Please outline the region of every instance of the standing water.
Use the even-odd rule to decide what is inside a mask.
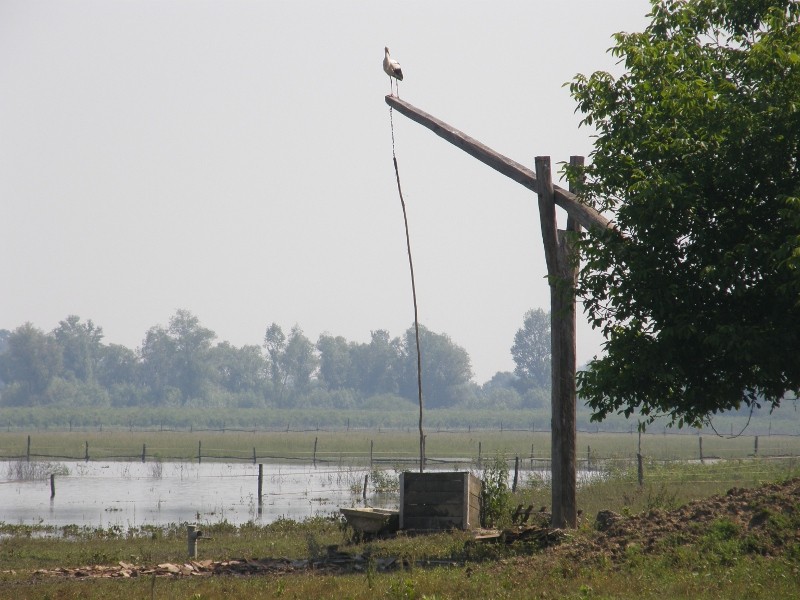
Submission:
[[[267,523],[283,517],[297,520],[338,511],[339,507],[362,505],[362,488],[367,469],[314,468],[306,465],[264,464],[261,515],[258,509],[258,466],[252,464],[203,463],[68,462],[29,463],[38,466],[35,479],[19,478],[20,468],[28,463],[0,462],[0,521],[12,524],[80,525],[94,527],[130,527],[187,522],[210,523],[225,521],[234,524],[256,521]],[[398,498],[396,494],[368,494],[369,505],[391,508],[397,508]],[[51,500],[49,472],[62,473],[55,476],[55,497]]]

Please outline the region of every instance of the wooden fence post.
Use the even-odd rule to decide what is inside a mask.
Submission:
[[[259,517],[262,513],[263,499],[262,492],[263,494],[263,464],[258,464],[258,496],[257,494],[258,501],[258,511]]]
[[[27,439],[26,461],[26,462],[30,462],[31,446],[31,436],[29,435],[28,434]]]
[[[85,441],[85,462],[88,462],[89,460],[89,446],[88,441],[89,440]]]
[[[637,461],[637,476],[639,487],[643,486],[644,473],[643,472],[643,458],[641,445],[642,433],[640,429],[638,436]]]
[[[515,462],[514,475],[512,487],[512,492],[516,492],[518,486],[519,472],[519,456],[515,456]]]
[[[202,446],[202,442],[200,441],[198,441],[198,463],[199,465],[202,461],[202,450],[201,452]]]
[[[703,440],[702,436],[699,436],[699,458],[701,463],[704,463],[703,446]]]
[[[141,462],[144,463],[145,463],[146,459],[146,444],[143,444],[142,449]]]
[[[55,496],[55,474],[51,474],[50,477],[50,481],[51,495],[50,494],[51,501]]]
[[[316,459],[317,447],[318,439],[319,438],[315,437],[313,451],[313,457],[312,459],[313,465],[316,469]]]

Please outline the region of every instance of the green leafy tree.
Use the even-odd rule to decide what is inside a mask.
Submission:
[[[13,331],[6,339],[7,345],[6,351],[0,357],[0,372],[3,380],[7,385],[3,391],[3,404],[24,406],[41,404],[49,401],[46,392],[51,383],[62,371],[62,357],[60,348],[53,338],[28,322]]]
[[[422,359],[422,375],[423,395],[425,406],[432,408],[445,407],[457,404],[468,394],[472,395],[469,385],[472,378],[470,358],[466,350],[456,344],[445,334],[437,334],[420,325],[420,343]],[[416,399],[418,394],[416,345],[414,326],[406,330],[401,353],[402,368],[402,378],[400,382],[400,395],[410,399]]]
[[[79,316],[71,315],[64,320],[60,321],[58,327],[53,331],[53,335],[62,352],[64,375],[68,378],[73,378],[83,382],[94,382],[96,377],[96,368],[102,352],[102,346],[103,333],[102,328],[95,325],[91,319],[82,324]]]
[[[260,347],[255,345],[248,345],[238,348],[227,342],[220,342],[211,351],[211,359],[217,371],[217,382],[224,389],[234,394],[253,393],[263,396],[266,388],[267,370],[267,363]]]
[[[316,346],[319,356],[319,378],[322,384],[330,390],[340,390],[348,387],[352,379],[352,365],[351,346],[343,336],[333,336],[326,334],[321,334],[318,339]]]
[[[512,357],[515,363],[515,373],[519,379],[519,385],[523,391],[532,387],[549,388],[551,384],[551,349],[550,326],[550,313],[539,309],[527,311],[524,316],[523,327],[516,332],[511,350]]]
[[[200,325],[199,319],[187,310],[179,309],[171,318],[167,329],[160,326],[152,327],[147,333],[141,350],[143,374],[146,382],[154,394],[156,403],[171,403],[176,400],[183,404],[192,401],[203,403],[208,400],[212,387],[214,372],[210,355],[211,345],[216,336],[214,332]]]
[[[371,331],[369,344],[357,344],[351,348],[352,366],[351,387],[359,391],[365,397],[387,394],[396,394],[398,390],[400,374],[402,370],[402,348],[400,340],[396,338],[392,338],[387,330],[380,329]]]
[[[595,358],[579,377],[579,389],[599,420],[615,412],[651,417],[666,413],[678,424],[700,424],[719,411],[765,402],[778,406],[786,391],[800,387],[800,239],[800,4],[787,0],[655,0],[645,32],[616,34],[613,52],[626,69],[618,79],[604,72],[576,78],[570,86],[586,125],[594,126],[597,136],[581,193],[595,208],[611,213],[617,231],[586,237],[580,245],[585,262],[579,291],[591,321],[606,334],[605,356]],[[580,174],[573,170],[571,179],[577,183]]]
[[[305,392],[310,388],[312,377],[316,372],[318,364],[318,358],[315,352],[315,347],[303,333],[301,328],[295,324],[287,338],[278,324],[272,323],[265,334],[265,344],[268,354],[268,367],[279,405],[288,405],[295,401],[299,395]]]

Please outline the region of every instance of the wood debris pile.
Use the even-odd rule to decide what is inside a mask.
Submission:
[[[342,573],[366,571],[368,567],[379,573],[407,567],[406,561],[391,557],[374,557],[340,552],[330,547],[327,555],[321,558],[293,560],[282,558],[251,559],[245,558],[223,561],[205,560],[182,563],[164,563],[153,566],[137,565],[121,561],[116,565],[98,565],[69,568],[41,569],[34,572],[34,577],[107,578],[211,576],[224,575],[239,576],[273,574],[285,574],[301,571],[318,571],[322,573]]]

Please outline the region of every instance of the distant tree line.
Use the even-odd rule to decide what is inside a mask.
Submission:
[[[102,327],[71,314],[49,333],[27,322],[12,331],[0,329],[0,407],[60,406],[65,407],[311,408],[355,408],[391,404],[412,406],[417,400],[416,357],[413,327],[395,339],[385,330],[372,331],[369,342],[361,343],[325,333],[313,343],[296,324],[287,332],[275,322],[266,329],[263,345],[232,346],[203,325],[190,311],[177,310],[166,327],[156,324],[147,331],[141,346],[134,350],[121,345],[104,343]],[[514,372],[499,372],[482,386],[474,383],[469,354],[446,335],[421,327],[423,394],[427,408],[534,408],[548,405],[549,399],[549,315],[541,310],[528,312],[510,350],[517,366]]]

